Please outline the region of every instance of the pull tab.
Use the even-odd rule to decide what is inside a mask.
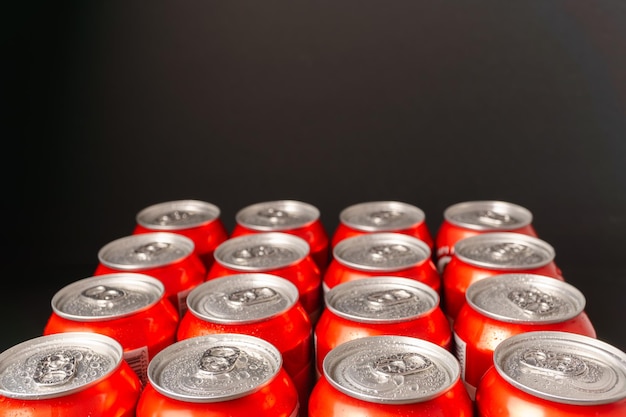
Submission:
[[[246,248],[235,251],[233,255],[235,261],[240,263],[244,263],[249,260],[255,258],[259,258],[272,256],[275,252],[275,248],[268,246],[262,245]]]
[[[267,287],[262,287],[258,288],[252,288],[234,292],[228,295],[227,299],[229,303],[239,306],[249,306],[264,303],[268,303],[277,300],[281,296],[274,290]]]
[[[38,385],[49,386],[64,384],[70,380],[76,374],[76,358],[70,351],[62,351],[45,356],[38,361],[33,377],[33,381]]]
[[[382,245],[371,247],[368,254],[370,259],[376,262],[383,262],[397,258],[402,257],[410,252],[408,247],[403,245],[397,244],[392,245]]]
[[[398,211],[388,210],[382,210],[380,211],[372,212],[368,217],[372,223],[378,225],[382,225],[390,223],[404,215],[404,213]]]
[[[195,213],[187,211],[179,210],[175,210],[170,212],[163,214],[155,219],[156,224],[161,225],[166,225],[176,223],[176,222],[185,221],[195,215]]]
[[[266,218],[270,223],[275,224],[279,224],[283,222],[290,217],[288,212],[286,211],[270,207],[257,212],[258,217]]]
[[[153,242],[141,246],[135,249],[133,253],[138,260],[146,261],[156,257],[162,252],[166,250],[170,247],[170,244],[165,242]]]
[[[388,307],[406,303],[418,297],[408,291],[401,289],[396,290],[392,290],[384,291],[368,294],[366,298],[367,303],[372,307],[378,309],[382,309]]]
[[[571,354],[555,352],[542,349],[530,349],[522,353],[520,362],[523,367],[521,371],[529,373],[536,373],[548,376],[554,378],[565,378],[578,376],[586,373],[588,370],[586,363],[579,357]]]
[[[507,298],[518,307],[527,313],[539,315],[551,313],[558,308],[558,303],[551,295],[535,289],[530,289],[526,290],[514,290],[508,293]]]
[[[509,261],[513,260],[526,258],[532,256],[532,251],[527,246],[516,243],[501,243],[490,247],[490,252],[492,259],[502,261]]]
[[[231,372],[234,368],[237,361],[241,357],[241,352],[237,347],[222,346],[218,346],[207,349],[202,356],[198,368],[201,373],[205,373],[211,375],[217,375]]]
[[[373,366],[376,371],[391,377],[398,376],[405,376],[414,374],[425,371],[433,367],[433,362],[425,356],[415,353],[399,353],[379,358],[374,362]]]
[[[508,214],[503,214],[490,210],[486,210],[478,212],[477,217],[480,222],[484,224],[490,225],[495,227],[510,223],[512,219]]]
[[[126,292],[121,289],[110,287],[103,285],[99,285],[87,289],[82,292],[81,295],[89,299],[89,301],[97,303],[99,305],[106,306],[111,304],[111,302],[122,298],[126,296]]]

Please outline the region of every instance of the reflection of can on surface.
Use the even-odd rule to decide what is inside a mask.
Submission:
[[[478,235],[462,239],[455,244],[455,251],[445,269],[442,277],[443,285],[443,309],[447,316],[453,321],[465,302],[465,292],[472,283],[490,276],[506,273],[529,273],[548,276],[564,281],[560,270],[554,262],[555,254],[553,247],[546,242],[538,238],[518,233],[503,232]]]
[[[232,237],[220,245],[215,252],[215,262],[207,276],[207,280],[228,275],[247,273],[268,273],[285,278],[294,284],[298,289],[301,304],[314,324],[321,311],[322,305],[321,280],[320,270],[310,256],[309,244],[303,239],[294,235],[280,232],[266,232]]]
[[[134,273],[118,273],[86,278],[67,285],[56,293],[51,300],[52,312],[44,328],[44,335],[65,332],[94,332],[112,337],[122,345],[124,352],[124,358],[138,375],[142,383],[146,383],[146,374],[149,361],[159,351],[175,342],[179,318],[177,310],[168,299],[164,298],[164,287],[160,281],[150,276]]]
[[[206,274],[204,266],[194,251],[194,244],[192,240],[184,236],[168,232],[154,232],[127,236],[113,241],[101,248],[98,254],[99,262],[93,275],[99,275],[122,272],[136,272],[152,276],[160,280],[165,288],[165,295],[176,306],[181,317],[186,309],[186,297],[190,290],[204,281]]]
[[[426,224],[424,212],[419,208],[404,202],[392,201],[371,201],[352,205],[342,210],[339,216],[340,221],[332,237],[331,247],[335,247],[337,243],[344,239],[362,234],[380,232],[393,232],[405,234],[415,237],[423,241],[433,250],[434,242],[431,234]]]
[[[194,242],[194,249],[208,271],[214,260],[213,253],[216,247],[228,238],[228,233],[220,217],[220,208],[208,202],[193,200],[176,200],[155,204],[142,209],[136,216],[136,224],[133,234],[156,232],[170,232],[180,234],[189,238]]]
[[[197,336],[221,333],[237,333],[255,336],[272,343],[281,353],[285,370],[291,377],[299,393],[301,406],[304,407],[307,402],[313,380],[312,365],[313,361],[312,346],[312,327],[307,314],[298,300],[298,291],[294,284],[279,276],[261,273],[250,273],[227,276],[210,280],[193,289],[187,300],[188,310],[178,326],[177,341]]]
[[[592,416],[613,417],[622,417],[626,415],[626,354],[613,346],[594,338],[566,332],[552,331],[535,331],[513,336],[499,344],[494,351],[494,364],[481,379],[476,394],[476,404],[479,417],[526,417],[532,415],[568,417]]]
[[[450,349],[452,336],[449,323],[439,306],[439,296],[431,287],[411,279],[390,276],[345,282],[334,287],[325,294],[326,306],[315,328],[315,339],[316,371],[318,376],[322,374],[324,358],[330,350],[347,341],[368,336],[390,335],[409,336],[427,340],[445,348]]]
[[[426,243],[414,237],[399,233],[385,233],[381,232],[357,236],[345,239],[338,243],[333,250],[333,257],[323,277],[323,285],[324,293],[340,283],[377,276],[397,276],[413,279],[428,285],[439,293],[441,286],[440,277],[431,258],[431,251]]]
[[[449,206],[443,213],[444,219],[436,235],[435,242],[435,248],[438,270],[442,272],[454,251],[454,245],[461,239],[479,234],[491,232],[513,232],[538,237],[532,224],[533,216],[529,210],[521,206],[509,202],[492,200],[462,202]]]
[[[297,392],[291,379],[282,367],[282,359],[278,350],[270,343],[253,336],[237,334],[217,334],[190,338],[175,343],[157,354],[150,363],[148,371],[149,383],[142,392],[138,401],[136,417],[195,416],[234,417],[296,417],[298,413],[298,401]]]
[[[135,409],[141,390],[141,382],[135,373],[123,359],[121,344],[108,336],[86,332],[69,332],[60,334],[46,335],[25,341],[6,350],[0,354],[0,414],[4,416],[16,416],[47,417],[52,416],[75,417],[96,416],[109,417],[131,417],[135,415]]]
[[[532,331],[564,331],[596,338],[596,333],[592,324],[585,311],[585,298],[581,292],[568,283],[545,276],[530,274],[501,274],[478,281],[470,285],[466,293],[466,303],[461,309],[454,323],[454,333],[456,354],[461,366],[463,379],[472,398],[481,377],[493,363],[493,353],[497,345],[507,338],[517,334]]]
[[[428,415],[470,417],[473,412],[473,404],[460,379],[459,364],[452,354],[442,347],[427,341],[409,337],[388,335],[390,336],[371,336],[346,342],[333,349],[326,355],[323,365],[323,376],[317,381],[309,400],[309,417],[375,416],[379,417]]]
[[[240,210],[235,217],[236,223],[230,237],[235,237],[253,233],[266,232],[281,232],[295,235],[303,239],[309,244],[311,257],[322,271],[327,267],[330,254],[328,235],[321,221],[319,210],[314,206],[304,202],[292,200],[278,200],[258,203],[246,207]]]

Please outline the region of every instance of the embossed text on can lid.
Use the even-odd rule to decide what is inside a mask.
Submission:
[[[555,254],[553,247],[546,242],[538,238],[518,233],[508,232],[492,232],[469,237],[459,240],[454,246],[454,255],[466,263],[484,268],[509,270],[514,269],[531,269],[545,266],[554,260]]]
[[[122,362],[123,348],[117,341],[107,336],[89,332],[67,332],[38,337],[18,344],[0,353],[0,395],[16,399],[33,400],[63,397],[81,391],[102,381],[118,368]]]
[[[372,201],[352,205],[342,210],[340,214],[340,221],[344,224],[356,230],[367,232],[382,232],[406,229],[422,223],[425,219],[425,214],[421,209],[413,205],[407,203],[395,201]]]
[[[455,357],[445,349],[431,342],[412,337],[390,336],[369,336],[345,342],[331,350],[323,360],[323,373],[331,385],[348,396],[362,400],[377,403],[407,404],[426,401],[441,395],[453,386],[460,379],[460,366]]]
[[[333,250],[333,257],[342,264],[354,269],[369,271],[396,271],[416,266],[430,259],[431,251],[428,245],[417,238],[399,233],[381,232],[361,235],[344,239],[337,244]]]
[[[279,351],[271,344],[257,337],[240,334],[225,333],[188,338],[170,345],[155,355],[148,367],[148,378],[153,387],[159,392],[167,397],[182,401],[199,403],[224,401],[239,398],[258,391],[270,382],[280,370],[282,365],[282,357]]]
[[[556,402],[577,405],[592,405],[610,403],[626,398],[626,354],[613,346],[594,338],[566,332],[552,331],[535,331],[516,335],[506,339],[497,346],[494,352],[494,362],[497,372],[507,381],[519,389],[534,396]]]
[[[137,214],[136,219],[138,224],[148,229],[165,231],[170,230],[180,230],[205,225],[219,218],[220,214],[220,209],[213,204],[207,202],[195,200],[176,200],[159,203],[149,206],[143,209]]]
[[[98,259],[104,265],[114,269],[126,271],[136,271],[168,265],[182,260],[193,253],[195,246],[192,240],[182,235],[168,232],[149,233],[126,236],[113,241],[104,246],[98,253]]]
[[[468,287],[465,295],[468,303],[472,308],[484,315],[500,321],[523,323],[557,323],[572,319],[583,312],[586,301],[584,296],[577,288],[563,281],[541,275],[531,274],[499,274],[474,282]]]
[[[64,287],[53,296],[51,303],[53,311],[58,315],[64,318],[75,321],[98,321],[115,319],[138,313],[149,308],[158,302],[164,295],[164,286],[158,279],[144,274],[134,273],[111,273],[87,278],[76,281]]]
[[[436,291],[429,286],[411,279],[391,276],[382,276],[363,280],[355,280],[342,283],[330,289],[325,295],[325,306],[333,313],[350,321],[368,323],[389,323],[400,322],[418,318],[428,314],[439,306],[439,297]]]
[[[310,252],[310,246],[305,240],[297,236],[280,232],[263,232],[230,238],[218,246],[214,253],[215,260],[225,267],[244,272],[263,272],[296,264],[308,256]]]
[[[458,226],[468,229],[483,231],[505,231],[512,230],[527,226],[532,223],[533,215],[528,209],[519,205],[504,201],[488,200],[483,201],[471,201],[459,203],[448,207],[444,212],[444,219],[449,222]]]
[[[288,310],[298,301],[298,288],[289,281],[276,275],[261,273],[245,273],[243,274],[235,274],[209,280],[194,288],[188,295],[187,302],[190,313],[204,321],[226,324],[238,324],[258,322],[278,315]]]
[[[236,215],[236,223],[253,230],[270,232],[271,231],[283,231],[307,226],[318,220],[320,216],[319,210],[314,206],[304,202],[292,200],[277,200],[258,203],[246,207],[240,210]]]

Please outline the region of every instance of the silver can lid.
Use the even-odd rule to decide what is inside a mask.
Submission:
[[[281,314],[291,308],[298,300],[298,288],[289,281],[276,275],[261,273],[246,273],[226,276],[209,280],[199,285],[190,292],[187,299],[187,304],[190,312],[202,320],[215,323],[228,324],[240,324],[258,322]]]
[[[535,331],[512,336],[501,342],[494,350],[494,362],[497,372],[507,381],[519,389],[534,396],[556,402],[577,405],[592,405],[610,403],[626,398],[626,354],[618,349],[598,339],[566,332],[550,331]]]
[[[405,234],[381,232],[361,235],[345,239],[339,242],[333,250],[333,257],[342,264],[354,269],[369,271],[397,271],[418,265],[424,261],[430,259],[431,251],[426,243],[414,237]]]
[[[148,229],[165,231],[170,230],[178,230],[201,226],[209,223],[214,220],[219,218],[220,214],[220,209],[216,206],[207,202],[195,200],[177,200],[159,203],[147,207],[143,209],[137,214],[136,219],[138,224]]]
[[[134,271],[168,265],[181,260],[193,253],[195,246],[192,240],[182,235],[168,232],[156,232],[128,236],[112,241],[98,251],[98,259],[104,265],[114,269],[126,271]]]
[[[275,201],[262,202],[245,207],[236,214],[236,223],[253,230],[270,232],[271,231],[283,231],[308,226],[320,218],[320,212],[316,207],[310,204],[299,201],[289,200],[279,200]]]
[[[372,201],[351,205],[340,212],[340,222],[354,229],[366,232],[381,232],[406,229],[419,224],[425,220],[425,214],[420,208],[403,202],[393,201]]]
[[[555,254],[553,247],[546,242],[538,238],[518,233],[506,232],[493,232],[472,236],[459,240],[454,246],[454,252],[457,257],[468,264],[490,269],[531,269],[545,266],[554,260]]]
[[[485,200],[487,201],[471,201],[459,203],[448,207],[444,212],[444,219],[448,222],[463,228],[481,231],[503,231],[512,230],[527,226],[532,223],[533,215],[529,210],[521,206],[505,201]]]
[[[439,297],[436,291],[429,286],[411,279],[391,276],[383,276],[364,280],[356,280],[342,283],[330,289],[325,295],[325,303],[327,308],[336,315],[351,321],[366,323],[392,323],[405,321],[421,317],[430,313],[439,306]]]
[[[280,371],[282,364],[282,357],[279,351],[271,344],[257,337],[247,335],[226,333],[188,338],[170,345],[155,355],[148,366],[148,378],[153,387],[163,395],[180,401],[200,403],[227,401],[245,396],[257,391],[270,382]]]
[[[76,281],[59,290],[52,298],[51,305],[54,312],[61,317],[75,321],[100,321],[124,317],[144,311],[154,305],[164,296],[164,285],[157,279],[147,275],[136,273],[113,273],[98,276],[90,277]]]
[[[584,295],[572,285],[560,280],[544,276],[532,274],[500,274],[474,282],[466,289],[466,300],[471,307],[485,316],[504,322],[527,323],[557,323],[572,319],[583,312],[586,302]]]
[[[303,239],[294,235],[280,232],[263,232],[230,238],[218,246],[214,253],[215,260],[224,266],[238,271],[249,272],[262,272],[293,265],[301,261],[309,255],[310,249],[309,244]]]
[[[406,404],[426,401],[441,395],[460,379],[460,366],[455,357],[445,349],[433,343],[418,338],[388,335],[390,336],[370,336],[352,340],[341,344],[330,351],[323,360],[323,373],[331,385],[348,396],[361,400],[375,403]]]
[[[16,399],[35,400],[62,397],[81,391],[100,382],[117,369],[122,360],[123,350],[121,345],[110,337],[96,333],[78,332],[67,332],[37,337],[13,346],[0,354],[0,395]]]

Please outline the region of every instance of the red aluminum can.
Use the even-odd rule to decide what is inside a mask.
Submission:
[[[454,249],[454,245],[461,239],[479,234],[493,232],[511,232],[525,234],[535,237],[539,237],[532,223],[533,217],[531,211],[519,205],[504,201],[490,200],[479,200],[458,203],[450,206],[443,213],[444,219],[437,232],[435,240],[435,251],[438,269],[441,274],[446,265],[451,259]]]
[[[494,363],[480,381],[476,395],[476,407],[479,417],[523,417],[534,416],[567,417],[593,416],[602,417],[626,417],[626,354],[613,346],[594,338],[566,332],[552,331],[533,331],[511,337],[499,344],[494,351]]]
[[[199,336],[179,341],[160,352],[150,363],[148,371],[149,383],[141,393],[136,410],[136,417],[165,417],[170,416],[191,417],[200,416],[223,417],[297,417],[299,409],[297,391],[291,379],[283,368],[281,355],[273,345],[257,337],[239,334],[218,334],[214,335]]]
[[[309,417],[355,417],[438,416],[471,417],[473,413],[473,404],[460,379],[459,363],[449,351],[433,343],[412,337],[386,335],[360,338],[342,344],[329,352],[324,361],[323,368],[324,374],[316,383],[309,400]]]
[[[425,221],[425,214],[420,208],[407,203],[395,201],[370,201],[349,206],[342,210],[339,217],[340,221],[332,237],[331,244],[332,249],[342,240],[347,238],[369,233],[382,232],[393,232],[405,234],[415,237],[425,242],[432,251],[434,247],[434,241]]]
[[[324,271],[329,261],[330,253],[328,234],[321,221],[319,210],[314,206],[305,202],[290,200],[279,200],[258,203],[243,208],[236,215],[236,223],[230,237],[236,237],[259,232],[281,232],[295,235],[303,239],[309,244],[311,256],[318,266],[320,271]]]
[[[135,417],[135,409],[142,388],[139,378],[122,357],[122,347],[118,342],[107,336],[94,333],[80,332],[69,332],[60,334],[41,336],[18,344],[0,353],[0,416],[13,416],[46,417],[54,416],[73,417],[95,416],[104,417]]]
[[[503,232],[501,233],[490,233],[464,238],[456,243],[454,252],[442,275],[443,287],[443,309],[452,323],[465,302],[465,292],[472,283],[490,276],[507,273],[528,273],[547,276],[564,281],[561,271],[554,262],[555,252],[552,246],[538,238],[518,233]]]
[[[188,310],[180,323],[177,333],[177,340],[212,334],[227,333],[245,334],[258,337],[271,343],[279,350],[282,356],[284,369],[290,376],[298,390],[301,406],[305,411],[313,381],[312,326],[307,314],[298,300],[298,291],[294,284],[279,276],[261,273],[249,273],[227,276],[210,280],[196,287],[187,297]]]
[[[298,289],[301,304],[309,316],[312,323],[316,322],[322,308],[321,276],[318,266],[311,258],[308,243],[303,239],[294,235],[280,232],[265,232],[236,237],[232,237],[218,247],[215,252],[216,261],[207,275],[207,280],[228,275],[247,273],[266,273],[280,276],[292,282]]]
[[[441,279],[432,260],[430,249],[426,243],[414,237],[399,233],[384,233],[380,232],[362,235],[345,239],[337,244],[333,251],[333,257],[323,277],[323,290],[326,292],[340,283],[378,276],[397,276],[413,279],[428,285],[439,293],[441,288]]]
[[[193,200],[176,200],[155,204],[142,209],[136,216],[136,224],[133,234],[158,232],[170,232],[180,234],[189,238],[194,242],[194,250],[202,261],[207,271],[214,262],[213,253],[216,247],[228,238],[228,232],[220,217],[220,208],[208,202]]]
[[[147,381],[147,369],[150,359],[161,350],[175,342],[179,318],[177,310],[164,295],[164,286],[159,280],[147,275],[135,273],[118,273],[86,278],[67,285],[54,295],[51,302],[52,312],[44,328],[43,335],[67,332],[94,332],[112,337],[122,345],[126,362],[132,367],[144,385]]]
[[[564,331],[596,338],[596,332],[589,318],[585,312],[585,298],[580,291],[568,283],[544,276],[531,274],[502,274],[486,278],[470,285],[466,293],[466,301],[454,323],[455,353],[461,365],[462,378],[473,399],[480,379],[493,363],[493,352],[499,343],[511,336],[532,331]]]
[[[96,276],[106,274],[124,272],[132,272],[141,273],[155,277],[163,283],[165,290],[165,295],[177,308],[181,318],[186,308],[186,298],[191,289],[205,281],[206,271],[204,266],[194,250],[194,244],[192,240],[184,236],[168,232],[155,232],[126,236],[113,241],[101,248],[98,254],[99,261],[94,273]]]
[[[369,336],[389,335],[408,336],[430,341],[446,349],[450,349],[452,337],[449,323],[439,306],[439,297],[436,291],[425,284],[406,278],[388,276],[345,282],[334,287],[325,294],[325,308],[315,328],[314,334],[316,370],[318,378],[322,374],[324,357],[334,348],[347,341]]]

